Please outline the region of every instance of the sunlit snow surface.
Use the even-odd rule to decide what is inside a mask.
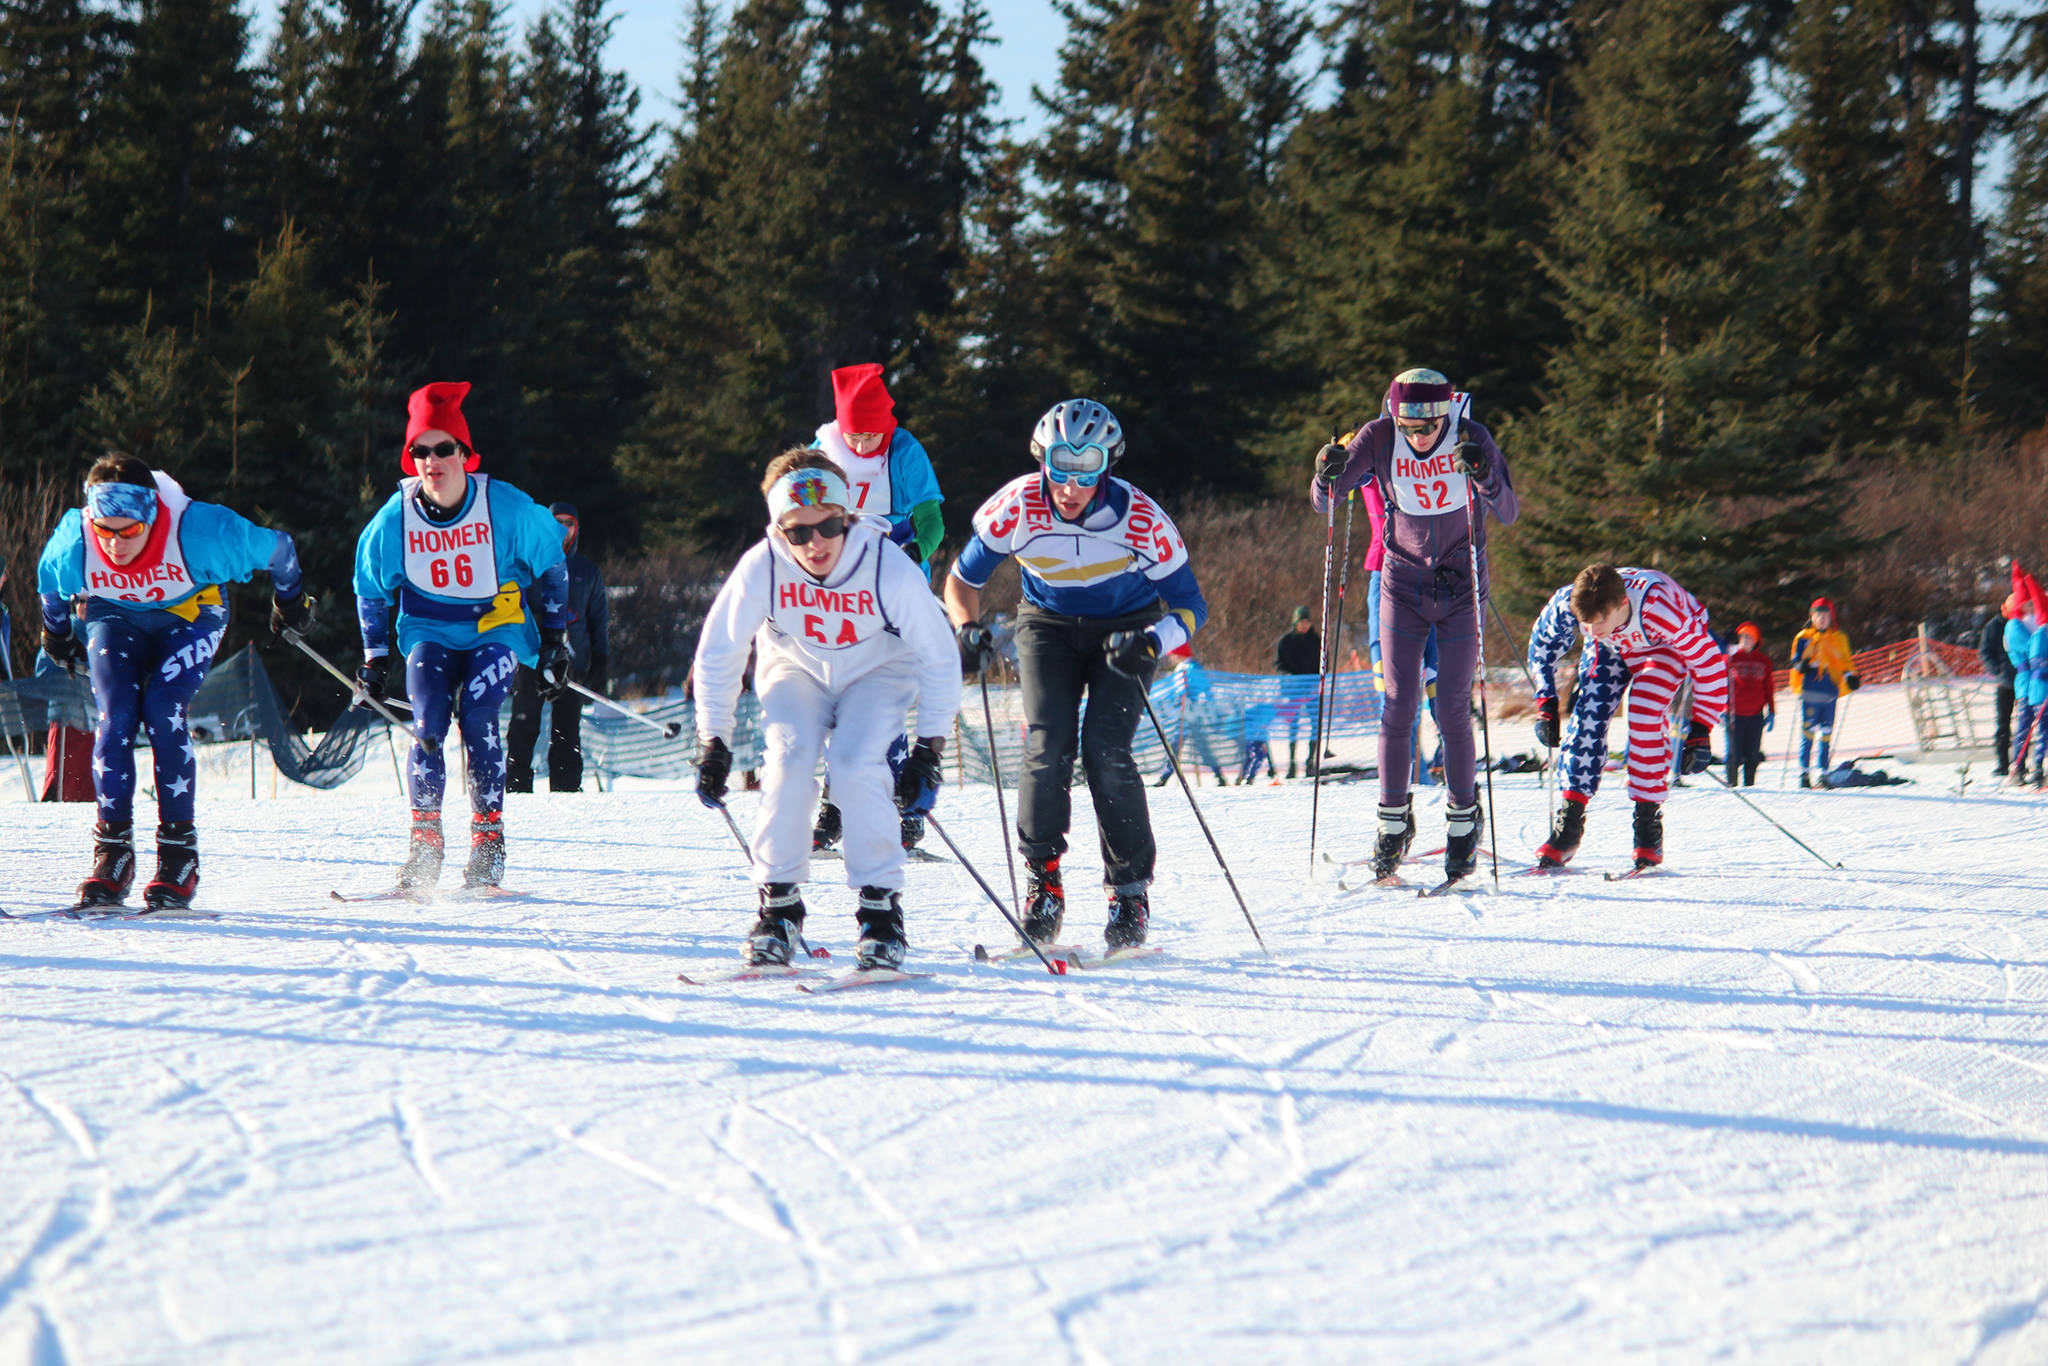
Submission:
[[[1689,787],[1666,809],[1672,876],[1608,884],[1627,856],[1628,810],[1618,782],[1596,802],[1581,874],[1432,900],[1306,881],[1307,787],[1200,789],[1274,957],[1258,952],[1177,789],[1150,791],[1162,843],[1152,960],[1065,979],[969,959],[1007,930],[959,868],[914,864],[906,900],[918,983],[811,997],[779,981],[691,989],[676,980],[729,967],[752,909],[746,874],[724,828],[684,793],[513,797],[508,882],[536,899],[494,904],[337,903],[327,893],[387,887],[405,819],[389,775],[374,768],[338,794],[249,801],[245,774],[208,773],[200,811],[209,922],[0,924],[0,1362],[963,1362],[2048,1361],[2048,885],[2040,798],[1952,793],[1953,769],[1921,768],[1915,787],[1818,795],[1758,789],[1757,801],[1849,870],[1829,872],[1722,791]],[[5,803],[0,902],[16,912],[59,903],[84,870],[90,809]],[[990,790],[947,790],[939,812],[994,883],[1007,887]],[[1522,864],[1545,828],[1542,790],[1522,776],[1497,784],[1505,871]],[[845,965],[855,936],[842,865],[818,864],[810,930]],[[1071,937],[1099,937],[1093,822],[1078,792]],[[1324,790],[1327,845],[1358,854],[1373,793],[1359,784]],[[1440,797],[1427,796],[1419,845],[1440,844]]]

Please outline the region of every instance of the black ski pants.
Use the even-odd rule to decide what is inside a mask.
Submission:
[[[1727,719],[1727,737],[1725,762],[1728,786],[1737,785],[1754,786],[1759,766],[1764,761],[1763,743],[1766,715],[1762,712],[1747,716],[1730,714]]]
[[[1081,618],[1045,612],[1027,605],[1019,609],[1015,639],[1027,728],[1018,800],[1017,831],[1020,849],[1028,859],[1043,861],[1065,853],[1071,817],[1071,783],[1077,748],[1097,817],[1105,886],[1130,890],[1144,887],[1154,874],[1155,850],[1144,781],[1132,753],[1132,741],[1144,714],[1144,690],[1149,680],[1123,675],[1108,665],[1102,644],[1113,632],[1146,627],[1159,618],[1156,610],[1115,618]]]
[[[537,671],[522,665],[517,669],[511,721],[506,739],[506,791],[533,792],[534,777],[532,759],[540,730],[542,705]],[[548,752],[549,788],[558,792],[580,792],[584,761],[580,736],[583,701],[579,694],[567,692],[551,706],[550,742]]]
[[[2015,687],[2012,683],[2001,681],[1997,687],[1995,697],[1995,734],[1994,745],[1996,757],[1995,775],[2008,774],[2012,738],[2012,721],[2016,696]]]

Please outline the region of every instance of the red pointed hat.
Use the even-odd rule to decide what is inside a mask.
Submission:
[[[836,420],[841,434],[877,432],[884,434],[884,450],[898,425],[893,414],[894,402],[886,388],[881,364],[869,363],[835,369],[832,373]]]
[[[1835,612],[1835,606],[1830,599],[1824,596],[1815,598],[1810,605],[1809,612],[1824,610],[1834,616]]]
[[[475,449],[460,404],[473,387],[467,381],[440,381],[430,383],[414,391],[407,402],[408,420],[404,446],[401,453],[401,467],[407,475],[415,475],[419,472],[411,450],[413,443],[422,433],[432,430],[445,430],[469,451],[464,464],[465,471],[473,472],[480,466],[480,456]]]

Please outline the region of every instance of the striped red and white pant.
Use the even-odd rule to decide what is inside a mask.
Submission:
[[[1674,752],[1670,708],[1689,673],[1682,655],[1673,648],[1653,647],[1623,656],[1610,647],[1590,646],[1581,655],[1580,674],[1569,719],[1560,738],[1565,791],[1589,798],[1597,791],[1606,754],[1609,725],[1625,694],[1628,732],[1627,754],[1628,790],[1631,799],[1660,803],[1667,799]]]

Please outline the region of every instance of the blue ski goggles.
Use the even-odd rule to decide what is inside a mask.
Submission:
[[[1093,487],[1109,470],[1110,454],[1107,448],[1093,442],[1078,447],[1065,443],[1057,443],[1047,448],[1043,467],[1047,479],[1056,484],[1073,483],[1084,488]]]

